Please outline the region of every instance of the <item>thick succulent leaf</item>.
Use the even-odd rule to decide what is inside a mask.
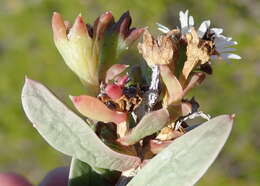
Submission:
[[[39,83],[28,79],[27,78],[22,93],[22,102],[25,112],[35,128],[51,146],[67,155],[69,155],[87,163],[94,167],[97,167],[122,171],[138,166],[140,162],[139,158],[133,156],[123,155],[111,150],[104,144],[101,141],[87,124],[78,116],[70,110],[61,102],[45,87]]]
[[[97,172],[91,166],[86,163],[79,160],[75,158],[72,158],[70,169],[69,180],[69,186],[89,186],[93,185],[98,186],[111,186],[115,184],[113,184],[116,180],[110,179],[112,180],[107,180],[107,172],[101,172],[103,173]],[[119,173],[117,177],[121,175]]]
[[[136,40],[142,35],[145,30],[144,28],[136,28],[138,29],[133,29],[129,34],[125,40],[125,45],[123,46],[127,46],[125,47],[132,45],[134,42]]]
[[[119,54],[117,50],[118,46],[118,36],[116,33],[110,32],[106,32],[102,41],[101,40],[100,64],[100,70],[99,75],[101,78],[101,80],[105,80],[106,71],[113,65],[116,64],[118,60]]]
[[[60,14],[56,12],[54,12],[53,15],[52,20],[52,24],[53,32],[54,40],[57,40],[62,39],[67,40],[66,27],[62,18]]]
[[[92,171],[90,166],[84,162],[81,161],[75,158],[72,158],[70,167],[69,180],[69,186],[76,186],[90,185],[91,181],[91,173]]]
[[[115,23],[109,22],[111,23],[107,25],[107,27],[104,31],[103,37],[100,43],[100,73],[99,71],[100,80],[104,80],[106,73],[106,72],[110,67],[118,62],[118,59],[122,53],[123,52],[129,48],[133,43],[136,40],[140,37],[144,30],[145,29],[130,28],[131,22],[131,17],[128,11],[121,16],[119,20]],[[111,12],[107,12],[104,14],[111,14],[112,16]]]
[[[106,185],[105,181],[102,177],[92,170],[91,166],[90,166],[84,162],[81,161],[75,158],[73,158],[71,162],[69,178],[69,186],[84,186],[89,185],[104,186]],[[94,179],[97,178],[99,179]]]
[[[145,185],[154,186],[164,185],[181,186],[187,186],[194,185],[206,171],[213,162],[219,153],[227,139],[230,133],[232,126],[233,120],[233,116],[229,115],[222,115],[208,121],[175,140],[165,149],[151,160],[145,166],[131,181],[127,186],[147,186]]]
[[[76,19],[72,27],[69,31],[69,35],[66,35],[67,30],[63,20],[59,13],[54,13],[53,15],[52,22],[53,32],[55,44],[58,50],[63,58],[65,62],[68,66],[79,78],[85,86],[89,95],[97,95],[99,88],[99,84],[97,76],[98,70],[98,60],[95,58],[97,50],[93,45],[92,39],[88,34],[86,25],[83,20],[83,18],[79,15]]]
[[[167,110],[168,109],[159,109],[161,110],[154,111],[149,113],[145,115],[137,125],[138,126],[134,127],[130,133],[122,138],[119,139],[119,142],[124,145],[129,145],[134,144],[140,140],[141,139],[158,131],[163,128],[168,121],[169,119],[169,114]]]
[[[94,120],[101,121],[106,123],[111,122],[113,122],[117,124],[121,123],[127,120],[127,114],[125,113],[114,111],[110,110],[106,105],[97,98],[90,96],[84,95],[80,95],[82,96],[70,96],[73,103],[80,113],[87,117]]]

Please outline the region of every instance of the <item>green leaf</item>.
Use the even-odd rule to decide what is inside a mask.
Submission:
[[[69,109],[60,101],[45,87],[41,84],[27,78],[22,91],[22,102],[25,112],[35,128],[48,143],[53,147],[64,154],[72,156],[85,162],[94,167],[98,167],[107,169],[111,169],[121,171],[127,170],[135,167],[139,165],[140,159],[136,157],[117,153],[106,146],[97,136],[92,130],[82,119]]]
[[[108,178],[107,173],[108,175],[108,171],[97,172],[91,166],[86,163],[79,160],[75,158],[72,158],[70,169],[69,180],[69,186],[93,186],[111,186],[118,180],[112,179],[107,180]],[[110,176],[109,179],[111,176],[111,174],[115,174],[114,171],[109,171],[110,172]],[[117,173],[117,177],[118,179],[118,175]]]
[[[147,163],[143,169],[131,180],[127,186],[147,186],[145,185],[154,186],[164,185],[179,186],[187,186],[194,185],[203,175],[216,158],[221,150],[229,135],[232,127],[233,120],[233,116],[229,115],[222,115],[206,122],[172,142],[169,146]]]
[[[69,186],[78,186],[91,185],[91,177],[92,171],[91,167],[87,164],[75,158],[72,158],[70,169],[69,178]]]
[[[163,128],[168,121],[169,119],[169,114],[167,110],[168,109],[159,109],[161,110],[154,111],[149,113],[145,115],[137,125],[137,126],[132,129],[130,133],[122,138],[119,139],[119,142],[124,145],[131,145],[136,143],[137,142],[141,139],[158,131]]]
[[[119,55],[119,51],[117,51],[118,45],[118,34],[111,31],[107,31],[104,35],[104,37],[100,45],[101,45],[100,60],[100,70],[99,75],[102,76],[102,79],[105,79],[105,76],[106,72],[112,65],[117,63]]]

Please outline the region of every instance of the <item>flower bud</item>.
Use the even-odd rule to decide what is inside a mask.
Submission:
[[[119,86],[115,84],[108,84],[105,89],[105,93],[113,100],[117,100],[118,99],[122,96],[123,92],[122,88]]]
[[[86,87],[88,95],[96,96],[98,94],[100,81],[105,81],[106,72],[110,67],[118,62],[118,56],[141,35],[143,29],[136,29],[134,28],[130,29],[131,19],[129,13],[122,16],[119,21],[115,23],[114,18],[111,12],[106,12],[96,19],[93,28],[90,24],[85,24],[81,15],[77,17],[71,29],[65,21],[64,21],[59,13],[53,13],[52,23],[53,33],[55,44],[66,63],[72,71],[76,74]]]
[[[97,66],[98,61],[96,56],[97,52],[97,49],[92,47],[92,40],[88,33],[86,25],[83,20],[81,15],[78,16],[68,34],[66,36],[66,28],[64,22],[62,18],[59,13],[54,13],[52,21],[54,37],[55,44],[57,48],[62,56],[65,62],[69,67],[80,79],[86,87],[89,94],[97,94],[99,86],[98,77],[98,70]]]

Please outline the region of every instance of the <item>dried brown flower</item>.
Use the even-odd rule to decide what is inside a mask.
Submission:
[[[174,58],[177,53],[177,47],[176,43],[173,42],[171,35],[167,34],[168,35],[161,35],[156,39],[150,34],[148,30],[145,30],[144,34],[143,35],[143,42],[138,44],[138,49],[139,51],[143,56],[149,66],[170,64],[172,63]]]
[[[213,49],[213,42],[208,40],[201,40],[193,26],[190,33],[186,34],[187,44],[187,52],[186,50],[187,59],[184,64],[184,65],[180,79],[181,84],[184,84],[188,78],[188,77],[190,73],[197,65],[201,65],[206,63],[210,60],[210,56],[211,56],[214,50]]]

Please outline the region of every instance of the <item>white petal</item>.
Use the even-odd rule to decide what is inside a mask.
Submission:
[[[221,28],[212,28],[209,30],[212,30],[216,35],[220,35],[223,31],[223,29]]]
[[[198,35],[201,39],[203,37],[207,30],[210,26],[210,20],[205,20],[207,21],[203,21],[200,26],[198,30]]]
[[[217,35],[216,39],[219,40],[225,40],[225,41],[229,39],[223,35],[219,34],[220,35]]]
[[[164,33],[166,33],[170,31],[171,30],[167,27],[159,23],[156,23],[157,27],[158,25],[158,30],[159,30]]]
[[[189,27],[195,26],[194,25],[194,20],[193,16],[189,16]]]
[[[228,37],[221,35],[218,36],[222,36],[224,40],[229,41],[233,40],[232,39],[232,37]]]
[[[183,33],[187,33],[188,31],[188,10],[186,10],[184,14],[182,11],[180,11],[179,16],[180,21],[181,25],[181,31],[182,29]]]
[[[185,16],[183,12],[181,10],[179,13],[179,18],[181,26],[181,30],[183,27],[184,24],[185,26]]]
[[[159,28],[157,29],[163,33],[168,33],[169,31],[162,28]]]
[[[221,35],[217,35],[216,39],[215,37],[215,42],[229,41],[233,40],[232,39],[232,37],[227,37],[220,34]],[[235,41],[231,41],[234,42],[236,44],[238,43]]]
[[[222,59],[241,59],[241,57],[239,55],[231,53],[223,53],[220,55]]]
[[[215,41],[214,39],[217,50],[221,50],[221,49],[229,47],[237,44],[237,42],[235,41],[230,41],[233,39],[229,37],[229,38],[222,35],[218,35],[215,39]]]
[[[225,52],[231,52],[237,50],[234,48],[221,48],[219,49],[216,50],[220,53]]]
[[[231,46],[238,44],[237,43],[236,41],[229,41],[221,40],[223,41],[217,40],[215,40],[215,44],[217,48],[223,48]]]

